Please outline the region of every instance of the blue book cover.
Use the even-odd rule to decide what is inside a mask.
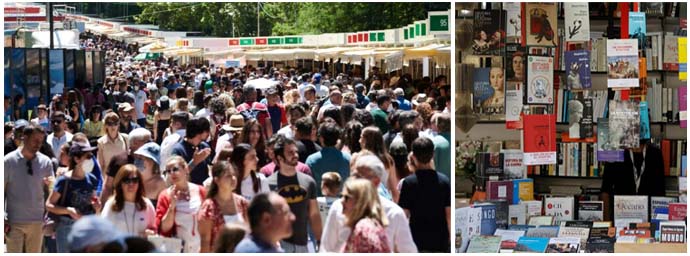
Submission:
[[[590,61],[590,51],[586,50],[576,50],[574,51],[567,51],[565,52],[566,82],[567,88],[571,90],[586,89],[590,89],[592,86],[591,78]]]
[[[497,206],[493,204],[489,203],[482,203],[480,204],[475,204],[474,207],[482,208],[482,215],[481,224],[480,235],[489,235],[487,236],[493,235],[497,228],[496,217]]]
[[[649,112],[648,105],[646,101],[641,101],[639,105],[640,111],[640,139],[650,139],[650,127]]]
[[[682,155],[681,158],[681,176],[682,176],[686,177],[687,175],[686,168],[687,170],[687,162],[686,155]]]
[[[644,12],[629,12],[629,39],[638,39],[638,42],[641,50],[645,45],[646,29],[646,17]]]
[[[541,253],[545,252],[549,242],[550,238],[536,237],[525,237],[523,236],[518,239],[517,245],[514,250],[516,252],[524,252]]]
[[[504,78],[502,68],[475,68],[473,74],[473,107],[476,114],[492,114],[497,112],[497,109],[500,110],[505,101],[503,94]],[[494,96],[500,97],[497,100]]]

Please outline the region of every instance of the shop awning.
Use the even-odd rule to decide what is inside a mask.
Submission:
[[[143,53],[147,52],[151,52],[152,50],[156,50],[163,49],[167,47],[167,43],[159,41],[155,41],[157,42],[150,43],[146,45],[139,48],[139,52]]]

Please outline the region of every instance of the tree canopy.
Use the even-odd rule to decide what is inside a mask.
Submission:
[[[137,3],[142,12],[134,17],[135,21],[142,24],[156,24],[162,29],[180,31],[194,31],[201,32],[207,36],[230,37],[250,37],[257,36],[257,13],[260,18],[260,36],[270,36],[306,34],[337,33],[396,28],[409,24],[416,20],[424,19],[428,11],[444,11],[450,8],[449,3],[368,3],[358,2],[336,3],[319,3],[305,2],[291,3],[287,2],[277,3],[233,3],[194,2],[190,3]]]

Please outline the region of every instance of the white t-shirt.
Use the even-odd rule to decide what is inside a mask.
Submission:
[[[138,119],[146,118],[146,116],[143,112],[144,108],[144,104],[147,99],[146,93],[142,90],[141,89],[137,92],[134,92],[135,99],[134,106],[136,114]]]
[[[260,183],[259,190],[258,192],[254,192],[253,188],[253,184],[251,176],[248,176],[242,180],[241,185],[241,193],[244,198],[250,201],[257,194],[262,193],[266,193],[270,192],[270,189],[267,181],[265,176],[261,173],[257,172],[256,174],[259,179]]]
[[[293,131],[291,125],[286,125],[288,126],[282,127],[282,128],[278,130],[277,134],[283,135],[287,138],[293,139],[294,137]]]
[[[144,198],[146,205],[146,209],[139,211],[136,210],[135,203],[131,202],[124,202],[124,209],[119,212],[112,211],[112,207],[115,203],[114,197],[109,198],[103,207],[102,217],[108,220],[120,231],[133,235],[144,233],[147,228],[154,229],[155,217],[155,209],[151,202],[148,198]]]

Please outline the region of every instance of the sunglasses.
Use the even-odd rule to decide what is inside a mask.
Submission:
[[[118,126],[118,122],[106,122],[106,124],[105,122],[106,126]]]
[[[55,119],[51,121],[53,122],[51,123],[57,124],[59,124],[65,121],[61,119]]]
[[[165,169],[163,172],[164,175],[167,175],[174,172],[176,173],[182,170],[178,167],[174,167],[170,169]]]
[[[33,172],[32,165],[31,161],[27,161],[28,174],[31,176],[33,176]]]
[[[122,180],[123,184],[138,184],[139,180],[140,181],[139,177],[135,177],[131,178],[126,178]]]

